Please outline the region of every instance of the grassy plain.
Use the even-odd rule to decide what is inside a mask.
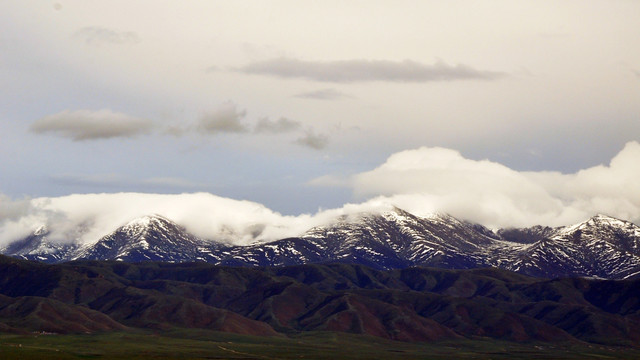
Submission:
[[[0,334],[0,358],[5,359],[325,359],[329,360],[344,359],[632,359],[640,359],[640,349],[623,348],[582,343],[524,343],[506,342],[487,339],[449,341],[422,343],[410,343],[386,340],[369,336],[330,332],[308,332],[287,337],[262,337],[238,335],[205,330],[180,329],[164,332],[139,331],[127,332],[115,332],[81,335],[44,335],[38,334],[22,335]]]

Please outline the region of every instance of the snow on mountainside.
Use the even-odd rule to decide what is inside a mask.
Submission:
[[[550,277],[557,273],[569,273],[575,276],[585,276],[607,278],[624,278],[640,270],[640,228],[632,223],[620,220],[603,215],[598,215],[578,224],[557,229],[553,234],[529,246],[519,254],[518,260],[505,267],[510,270],[517,271],[536,276]]]
[[[131,221],[91,245],[59,244],[48,241],[46,228],[40,229],[28,237],[1,249],[2,253],[27,259],[48,262],[58,262],[77,259],[133,261],[166,261],[170,262],[201,261],[224,265],[245,266],[277,266],[333,262],[363,264],[378,269],[388,269],[421,266],[460,269],[494,266],[534,276],[549,277],[580,276],[606,278],[624,278],[640,273],[640,228],[632,223],[601,215],[571,226],[556,228],[536,226],[530,228],[490,230],[481,225],[464,222],[445,214],[435,214],[425,217],[419,217],[397,208],[380,213],[365,213],[340,217],[331,225],[311,229],[298,237],[244,246],[233,246],[199,238],[188,233],[184,228],[161,216],[145,216]]]
[[[81,245],[75,244],[70,244],[51,241],[48,238],[49,232],[46,226],[41,226],[26,238],[11,243],[5,247],[0,249],[0,253],[22,258],[28,260],[32,260],[44,262],[53,263],[69,260],[73,253],[79,249]]]
[[[75,255],[74,259],[102,260],[106,259],[132,262],[147,261],[165,261],[172,262],[195,261],[216,261],[220,259],[213,251],[216,245],[191,235],[183,228],[171,221],[158,215],[146,216],[134,220],[119,228],[112,233],[100,239],[97,243]]]

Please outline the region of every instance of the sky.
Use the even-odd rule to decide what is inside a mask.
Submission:
[[[40,223],[58,224],[60,239],[80,223],[91,229],[84,237],[98,236],[111,226],[147,212],[170,214],[203,236],[218,236],[226,230],[245,235],[247,226],[267,226],[260,239],[293,234],[337,214],[393,204],[419,214],[440,211],[490,226],[567,225],[599,212],[640,223],[640,135],[640,2],[634,1],[276,1],[5,1],[0,2],[0,243],[21,235]],[[199,207],[207,214],[196,215],[190,207]]]

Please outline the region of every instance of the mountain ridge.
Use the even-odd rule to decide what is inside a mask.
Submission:
[[[630,222],[599,214],[577,224],[554,228],[541,226],[519,229],[505,229],[491,230],[481,225],[459,220],[448,214],[434,214],[422,218],[396,207],[390,211],[342,216],[331,224],[312,228],[299,236],[243,246],[233,245],[202,239],[191,234],[183,227],[160,215],[143,216],[132,220],[90,245],[70,244],[58,244],[47,240],[48,233],[45,228],[38,228],[33,234],[2,249],[2,253],[31,260],[53,263],[82,259],[95,260],[113,260],[129,262],[152,261],[182,262],[199,261],[232,266],[287,266],[314,263],[349,263],[365,265],[377,269],[389,269],[424,266],[454,269],[497,267],[529,275],[548,278],[573,276],[620,279],[640,274],[640,228]]]
[[[637,347],[640,336],[640,305],[639,280],[607,280],[568,278],[554,280],[535,278],[496,268],[453,270],[421,267],[387,270],[378,270],[355,264],[311,264],[283,267],[231,267],[202,263],[95,261],[80,260],[59,264],[46,264],[0,255],[0,331],[27,332],[85,333],[132,329],[170,330],[177,328],[205,329],[251,335],[276,336],[322,331],[368,335],[386,339],[413,342],[482,338],[521,342],[557,342],[590,343]]]

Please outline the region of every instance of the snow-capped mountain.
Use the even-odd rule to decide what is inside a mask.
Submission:
[[[200,239],[188,233],[184,228],[169,220],[157,215],[138,218],[117,229],[112,233],[100,239],[97,243],[74,254],[74,259],[102,260],[106,259],[131,262],[150,261],[184,262],[189,261],[200,261],[215,262],[220,260],[216,250],[222,245]]]
[[[363,264],[378,269],[389,269],[419,266],[459,269],[494,266],[534,276],[549,277],[581,276],[618,279],[640,275],[640,228],[632,223],[601,215],[571,226],[555,228],[536,226],[530,228],[490,230],[483,226],[462,221],[445,214],[435,214],[425,217],[419,217],[397,208],[383,213],[367,213],[340,217],[331,225],[313,228],[298,237],[244,246],[233,246],[199,238],[188,233],[184,228],[161,216],[147,216],[133,220],[91,245],[60,244],[47,241],[47,230],[43,228],[1,250],[4,254],[46,262],[58,262],[79,259],[104,260],[117,260],[130,262],[149,261],[165,261],[169,262],[202,261],[218,264],[240,266],[282,266],[312,263],[326,263],[333,262]]]
[[[507,269],[535,276],[552,277],[556,274],[570,274],[574,276],[585,276],[607,278],[623,278],[636,274],[640,269],[640,228],[632,223],[620,220],[603,215],[597,215],[584,222],[571,226],[559,228],[538,241],[523,247],[516,260],[503,267]]]
[[[32,260],[50,263],[62,262],[71,259],[73,255],[80,247],[80,245],[71,243],[65,243],[50,241],[48,237],[49,232],[46,226],[41,226],[30,235],[23,239],[11,243],[7,246],[0,249],[0,253],[22,258],[28,260]]]
[[[489,266],[484,256],[479,253],[480,249],[492,244],[493,239],[477,230],[477,226],[461,222],[449,215],[437,214],[427,218],[421,218],[397,208],[392,211],[377,214],[367,213],[351,216],[343,216],[333,225],[311,229],[298,238],[285,239],[269,243],[236,248],[231,251],[232,256],[221,263],[232,265],[282,266],[306,263],[331,262],[355,263],[381,269],[401,268],[416,265],[434,266],[448,268],[470,268]]]

